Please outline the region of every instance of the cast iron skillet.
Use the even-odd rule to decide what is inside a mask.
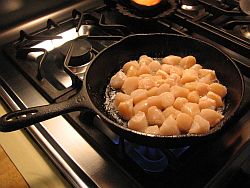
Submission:
[[[188,37],[171,34],[164,34],[157,33],[153,34],[145,34],[131,35],[114,44],[107,48],[96,56],[87,69],[81,90],[73,97],[63,102],[44,106],[36,107],[9,113],[1,117],[0,122],[0,131],[6,132],[20,129],[51,118],[60,115],[70,112],[80,110],[89,109],[100,116],[107,124],[109,128],[119,135],[128,140],[145,145],[157,147],[177,147],[187,145],[211,138],[218,134],[222,129],[228,125],[227,123],[236,113],[240,105],[243,96],[244,88],[244,84],[242,76],[237,67],[228,56],[213,46],[199,40]],[[225,99],[224,119],[206,134],[192,134],[169,136],[150,135],[132,130],[123,125],[119,124],[110,111],[105,110],[104,101],[105,103],[105,91],[111,77],[128,61],[138,59],[143,53],[151,57],[163,57],[172,54],[182,56],[192,55],[196,57],[198,63],[200,63],[203,67],[215,70],[218,78],[228,89],[228,93]]]

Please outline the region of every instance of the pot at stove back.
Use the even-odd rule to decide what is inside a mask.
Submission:
[[[241,10],[245,13],[249,15],[250,15],[250,0],[240,0],[239,3]]]

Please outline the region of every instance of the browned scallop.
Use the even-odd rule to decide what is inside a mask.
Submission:
[[[127,77],[122,71],[118,71],[114,76],[113,75],[110,81],[111,88],[112,87],[116,89],[120,89],[124,83],[124,81],[125,81]]]
[[[159,133],[160,131],[158,126],[156,125],[152,125],[154,126],[148,126],[145,130],[144,132],[148,134],[159,135]]]
[[[121,92],[117,92],[119,93],[116,93],[114,101],[115,106],[116,106],[117,108],[121,101],[122,102],[123,102],[127,100],[131,99],[131,96],[123,93]]]
[[[139,102],[134,105],[134,112],[135,114],[139,112],[140,111],[145,112],[146,113],[149,107],[150,107],[146,98],[145,100],[143,100]]]
[[[171,114],[163,123],[161,127],[160,128],[160,135],[169,136],[175,135],[179,135],[180,134],[180,130],[178,129],[177,122]]]
[[[208,97],[216,101],[216,106],[219,107],[223,106],[223,102],[221,97],[213,92],[209,91],[207,94]]]
[[[122,117],[123,118],[126,120],[128,120],[134,115],[133,111],[134,113],[133,104],[133,99],[130,99],[119,103],[118,108],[119,113]]]
[[[170,56],[167,56],[162,59],[162,63],[172,65],[178,65],[180,62],[182,58],[178,56],[172,55],[168,55]]]
[[[132,91],[130,96],[133,98],[133,103],[135,104],[141,101],[142,100],[146,99],[147,97],[147,93],[148,91],[144,89],[138,89],[134,90],[133,93]]]
[[[210,109],[202,109],[200,115],[202,117],[207,120],[210,124],[211,127],[214,127],[217,123],[221,121],[221,120],[224,116],[220,113],[214,110]]]
[[[147,119],[149,125],[156,125],[161,126],[165,119],[165,118],[161,110],[155,106],[152,106],[148,108],[148,111],[146,115]]]
[[[191,67],[196,64],[196,58],[193,56],[187,56],[183,58],[180,60],[180,61],[179,65],[185,69],[187,69]]]
[[[227,93],[227,88],[221,84],[219,83],[213,83],[208,86],[209,91],[211,91],[215,93],[221,97],[223,98]]]
[[[191,127],[193,121],[192,117],[185,113],[179,113],[176,118],[177,124],[177,126],[181,132],[186,133],[188,133]]]
[[[189,90],[180,86],[176,85],[174,87],[173,85],[170,89],[170,91],[174,94],[175,98],[179,97],[183,97],[186,98],[189,92]]]
[[[206,96],[204,96],[200,98],[199,101],[199,105],[200,109],[204,109],[208,108],[211,109],[215,109],[216,107],[216,101]]]
[[[144,132],[144,131],[148,126],[148,124],[145,113],[140,111],[134,115],[128,122],[128,128],[138,131]]]
[[[181,111],[191,116],[191,117],[195,117],[194,116],[200,113],[200,109],[198,104],[197,103],[193,103],[187,102],[189,103],[185,103],[181,109]]]
[[[209,122],[199,115],[195,115],[193,121],[193,122],[189,131],[189,133],[196,134],[202,134],[206,133],[210,130],[210,126]]]
[[[137,77],[127,77],[124,82],[121,89],[124,93],[129,94],[133,91],[137,89],[138,87],[139,78]]]
[[[200,97],[198,92],[196,91],[192,91],[188,93],[187,98],[189,102],[198,103],[199,103],[199,101]]]
[[[186,98],[182,97],[177,97],[174,102],[173,105],[174,108],[178,110],[182,110],[180,109],[184,106],[183,105],[189,102]]]
[[[139,65],[137,61],[135,60],[131,60],[133,61],[130,61],[124,64],[122,69],[125,74],[126,74],[129,69],[129,68],[133,67],[137,69],[139,68]]]
[[[172,106],[167,107],[163,112],[163,116],[164,114],[165,118],[169,117],[171,114],[175,119],[179,113],[180,113],[182,112],[176,109]]]

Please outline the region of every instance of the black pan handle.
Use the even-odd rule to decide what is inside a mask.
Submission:
[[[83,93],[78,93],[80,94],[77,94],[71,98],[65,101],[48,105],[41,106],[29,108],[28,109],[20,110],[8,113],[4,115],[0,118],[0,131],[3,132],[8,132],[17,130],[34,124],[60,115],[79,110],[86,108],[92,109],[90,104],[82,94]]]

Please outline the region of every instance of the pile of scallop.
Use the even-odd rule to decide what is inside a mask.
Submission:
[[[214,70],[203,68],[200,64],[196,63],[196,58],[192,56],[181,57],[173,55],[170,55],[161,59],[154,59],[145,55],[141,55],[138,61],[134,60],[128,62],[111,78],[110,83],[111,87],[116,91],[114,102],[115,107],[122,118],[127,121],[127,125],[131,129],[149,134],[163,135],[165,136],[185,134],[205,134],[223,119],[222,110],[224,106],[223,98],[227,93],[227,88],[218,81]]]

